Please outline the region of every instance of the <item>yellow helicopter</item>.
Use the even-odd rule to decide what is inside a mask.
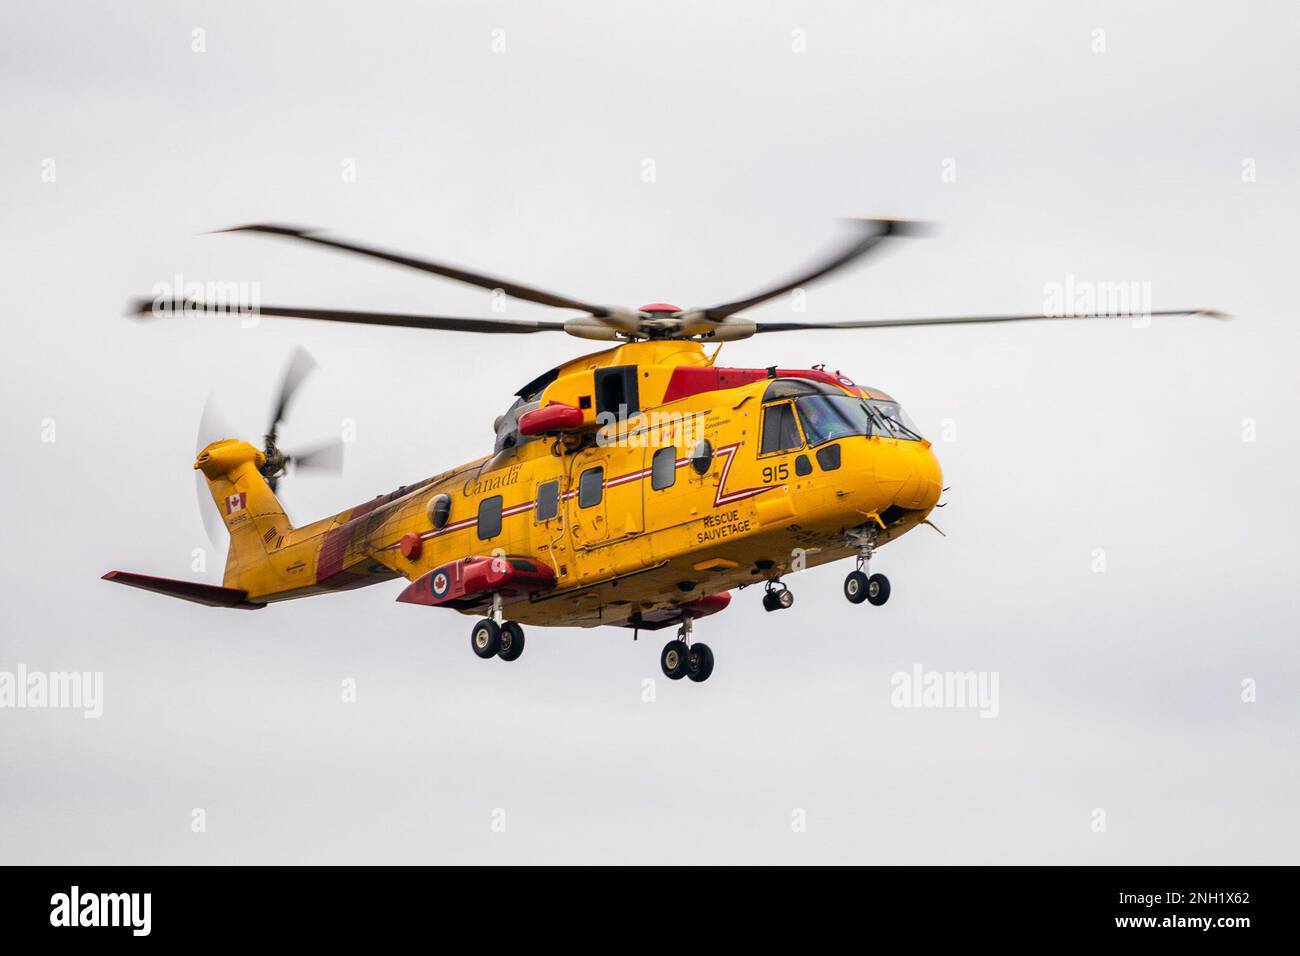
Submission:
[[[1064,318],[1046,314],[758,324],[738,314],[815,281],[920,228],[907,220],[854,219],[854,240],[791,280],[744,299],[695,310],[657,303],[636,309],[600,306],[501,279],[285,226],[251,225],[228,230],[267,234],[370,257],[581,314],[559,321],[528,321],[259,306],[258,315],[493,334],[565,333],[616,345],[564,363],[524,384],[496,423],[493,453],[304,526],[292,527],[275,491],[288,467],[338,467],[341,449],[330,445],[300,455],[280,450],[276,436],[295,391],[311,367],[303,352],[290,363],[262,449],[231,437],[205,445],[194,462],[231,537],[222,587],[114,570],[105,579],[210,606],[244,609],[403,578],[408,582],[397,600],[475,614],[470,646],[479,657],[516,661],[524,651],[524,625],[679,628],[659,655],[666,677],[704,682],[714,670],[713,651],[692,638],[693,620],[724,610],[733,590],[762,583],[767,611],[789,609],[795,598],[783,579],[796,571],[843,559],[856,561],[843,586],[849,602],[882,605],[890,598],[890,581],[869,568],[875,550],[924,523],[939,502],[943,477],[931,445],[890,395],[825,369],[723,368],[703,347],[760,334],[805,329],[865,329]],[[225,315],[241,309],[225,303],[160,298],[135,302],[136,316]],[[1148,315],[1218,315],[1210,310],[1167,310]],[[1113,313],[1068,318],[1117,318]]]

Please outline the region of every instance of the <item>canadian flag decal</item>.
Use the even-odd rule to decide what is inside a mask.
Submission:
[[[247,494],[241,492],[226,497],[225,502],[227,515],[231,515],[237,512],[244,510],[246,505]]]

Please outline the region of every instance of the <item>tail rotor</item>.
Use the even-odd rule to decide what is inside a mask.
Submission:
[[[299,347],[294,350],[281,377],[269,425],[263,438],[265,461],[259,469],[273,493],[277,491],[280,480],[290,472],[309,471],[337,475],[343,471],[343,443],[340,438],[295,449],[281,449],[279,442],[280,429],[287,421],[292,403],[306,380],[319,366],[305,349]],[[233,437],[234,431],[227,426],[210,395],[204,407],[198,430],[196,454],[217,440]],[[202,474],[196,471],[196,483],[200,512],[209,541],[216,547],[222,543],[219,533],[226,530],[219,512],[212,507],[210,492]]]
[[[339,475],[342,469],[343,444],[340,439],[309,447],[299,451],[283,451],[278,444],[279,426],[286,421],[290,406],[303,383],[318,367],[311,355],[301,347],[297,347],[290,359],[283,374],[271,421],[264,438],[265,463],[260,471],[274,493],[278,488],[279,481],[292,466],[296,470],[312,470]]]

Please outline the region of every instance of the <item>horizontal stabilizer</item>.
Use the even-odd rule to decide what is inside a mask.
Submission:
[[[178,598],[211,607],[258,609],[265,607],[263,603],[250,602],[246,591],[190,581],[184,581],[119,571],[111,571],[103,575],[102,579]]]

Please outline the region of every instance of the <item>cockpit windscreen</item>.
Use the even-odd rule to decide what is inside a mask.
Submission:
[[[897,402],[872,399],[862,399],[846,395],[813,394],[797,397],[796,404],[805,435],[810,448],[847,436],[879,436],[907,440],[920,440],[920,434]]]

